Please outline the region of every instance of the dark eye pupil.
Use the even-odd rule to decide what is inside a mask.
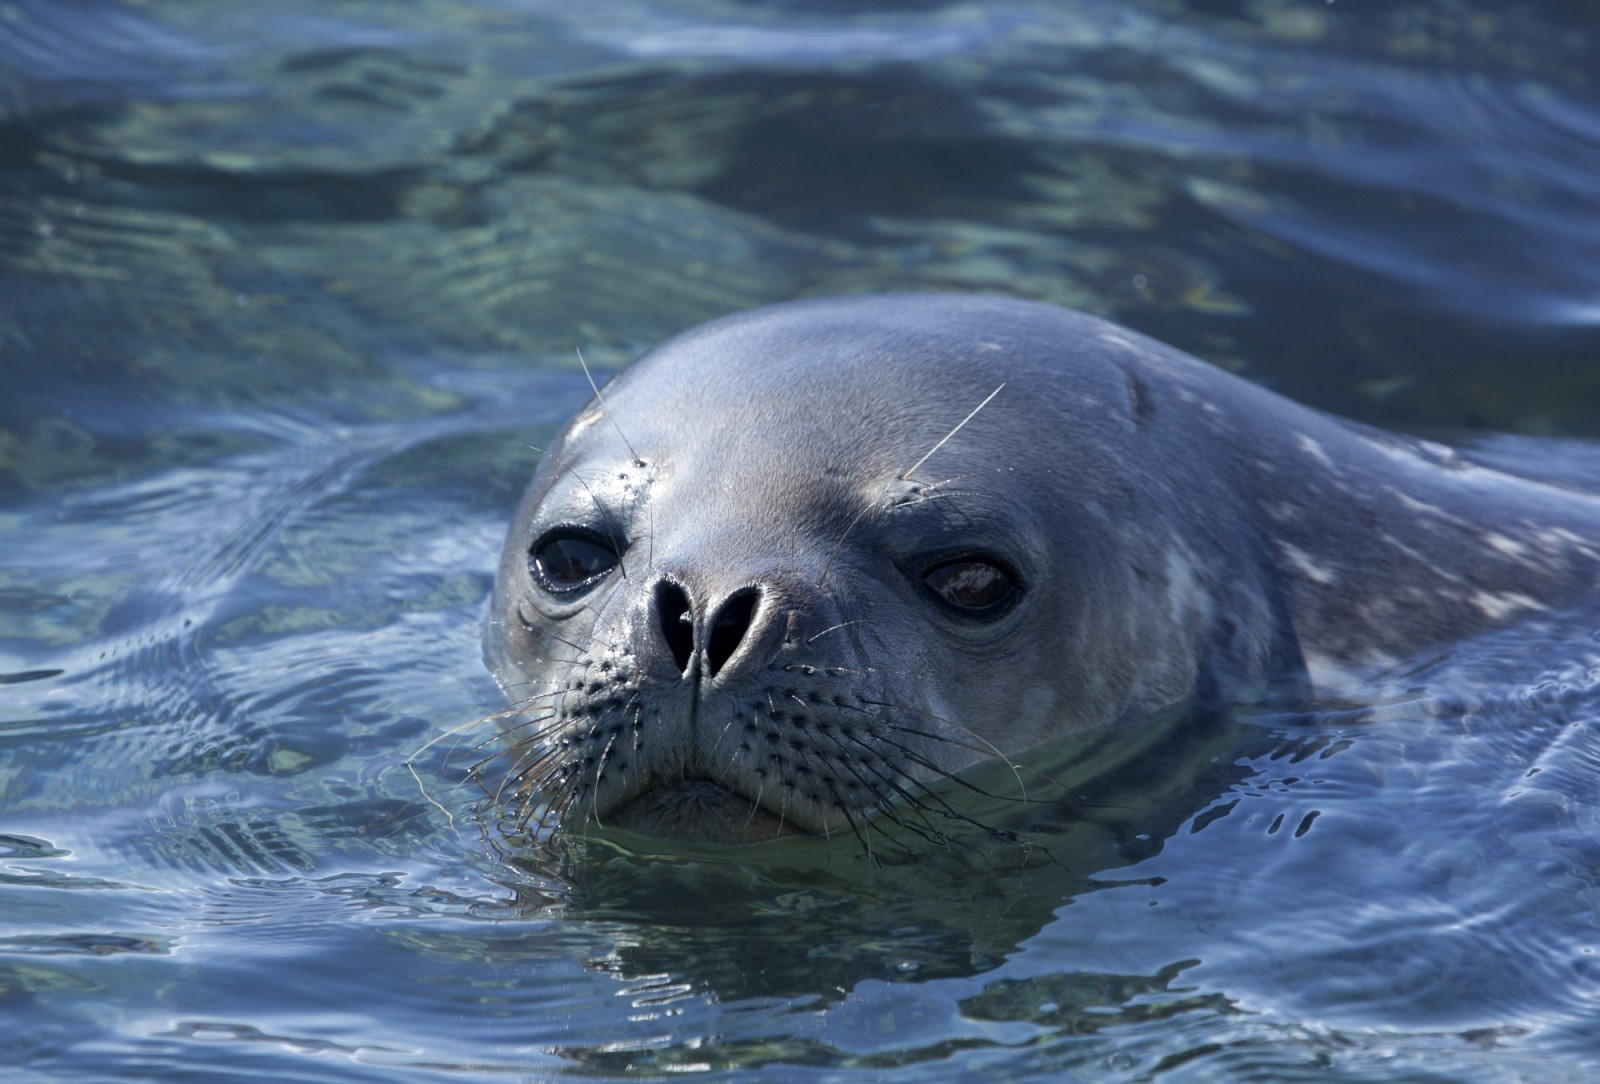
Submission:
[[[981,612],[997,607],[1011,597],[1013,586],[1011,578],[1005,571],[987,562],[975,560],[958,560],[937,567],[924,574],[924,583],[947,603],[960,609],[972,612]]]
[[[532,554],[532,569],[539,582],[549,590],[559,592],[576,590],[598,579],[618,564],[618,556],[611,547],[584,537],[572,535],[557,535],[543,540],[535,545]]]

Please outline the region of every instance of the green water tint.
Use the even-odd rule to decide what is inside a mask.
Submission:
[[[959,813],[865,850],[853,837],[700,850],[611,833],[517,835],[484,760],[503,702],[479,662],[479,624],[506,518],[544,443],[589,394],[576,351],[602,376],[659,339],[716,314],[795,296],[886,289],[964,289],[1061,302],[1108,314],[1316,405],[1385,424],[1595,433],[1599,151],[1592,21],[1573,4],[1170,2],[851,7],[829,4],[288,3],[16,0],[0,8],[0,993],[8,1014],[0,1061],[17,1080],[267,1076],[274,1079],[653,1078],[694,1070],[739,1079],[1541,1079],[1591,1076],[1597,1064],[1595,654],[1588,620],[1560,614],[1386,676],[1386,701],[1282,721],[1248,713],[1181,743],[1155,724],[1132,743],[1062,744],[1019,776],[996,764],[941,792]],[[1526,438],[1473,441],[1479,458],[1585,490],[1600,479],[1591,444]]]

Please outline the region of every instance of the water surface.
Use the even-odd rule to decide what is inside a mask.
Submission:
[[[201,0],[15,0],[0,7],[0,980],[0,1060],[17,1079],[418,1080],[709,1075],[747,1079],[1576,1079],[1600,1069],[1597,622],[1582,614],[1509,630],[1390,674],[1378,710],[1238,722],[1235,734],[1110,779],[1084,804],[1039,809],[1017,842],[863,856],[852,840],[733,853],[517,837],[492,800],[495,690],[479,659],[478,630],[506,517],[544,442],[589,393],[575,351],[603,374],[669,333],[730,310],[803,295],[894,289],[978,290],[1070,304],[1114,317],[1314,405],[1391,427],[1449,434],[1485,460],[1592,492],[1600,466],[1600,26],[1586,4],[1244,0],[959,4],[290,0],[265,7]]]

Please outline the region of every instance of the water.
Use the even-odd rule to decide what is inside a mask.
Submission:
[[[793,296],[878,289],[976,289],[1067,303],[1108,314],[1313,404],[1395,428],[1520,433],[1466,440],[1479,457],[1587,490],[1600,484],[1600,67],[1600,25],[1586,4],[1270,2],[999,4],[344,2],[16,0],[0,5],[0,986],[8,1079],[438,1080],[651,1077],[694,1071],[742,1079],[1553,1079],[1600,1069],[1598,646],[1586,614],[1509,630],[1392,674],[1377,708],[1304,720],[1244,719],[1226,740],[1108,780],[1075,811],[1041,807],[1021,840],[865,860],[849,842],[730,852],[518,837],[487,794],[499,697],[479,662],[478,628],[505,519],[542,443],[588,393],[574,350],[605,372],[665,335],[718,313]]]

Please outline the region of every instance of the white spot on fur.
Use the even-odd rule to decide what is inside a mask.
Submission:
[[[1297,437],[1300,448],[1325,468],[1331,470],[1335,469],[1335,464],[1321,444],[1313,439],[1302,434]]]
[[[1536,537],[1538,541],[1553,550],[1573,549],[1587,558],[1594,559],[1600,558],[1595,549],[1586,544],[1586,540],[1566,528],[1549,528]]]
[[[1496,550],[1512,558],[1525,559],[1527,555],[1527,547],[1511,538],[1491,531],[1484,536],[1484,542]]]
[[[1269,518],[1277,523],[1286,524],[1295,522],[1304,517],[1303,511],[1299,506],[1287,501],[1269,503],[1264,506],[1264,510]]]
[[[1462,577],[1445,567],[1440,566],[1433,560],[1411,546],[1401,539],[1387,532],[1380,532],[1377,537],[1382,542],[1407,558],[1429,569],[1431,575],[1449,582],[1456,583],[1463,582]],[[1414,587],[1412,591],[1419,599],[1425,593]]]
[[[1130,353],[1138,354],[1142,352],[1138,343],[1127,337],[1114,327],[1101,327],[1097,335],[1100,341],[1110,346],[1118,347]]]
[[[1166,553],[1166,573],[1169,611],[1174,626],[1181,624],[1187,615],[1198,610],[1203,612],[1208,609],[1195,576],[1193,559],[1185,552],[1173,548]]]
[[[1513,613],[1521,611],[1541,611],[1547,608],[1529,596],[1512,592],[1497,593],[1481,590],[1472,595],[1469,601],[1492,620],[1499,621]]]
[[[1429,516],[1455,523],[1463,522],[1439,506],[1419,500],[1396,488],[1390,488],[1390,492],[1409,510],[1417,514]]]
[[[1337,581],[1338,575],[1334,569],[1319,563],[1304,551],[1289,543],[1280,541],[1278,545],[1279,550],[1298,573],[1316,583],[1324,585],[1331,585]]]
[[[1407,464],[1422,464],[1431,469],[1445,467],[1458,478],[1505,478],[1504,474],[1460,458],[1458,454],[1447,446],[1430,441],[1420,440],[1413,442],[1402,439],[1386,440],[1373,440],[1368,437],[1365,441],[1369,448],[1391,459]]]
[[[1452,464],[1458,461],[1459,457],[1455,450],[1445,445],[1431,440],[1419,439],[1417,445],[1419,450],[1441,464]]]

